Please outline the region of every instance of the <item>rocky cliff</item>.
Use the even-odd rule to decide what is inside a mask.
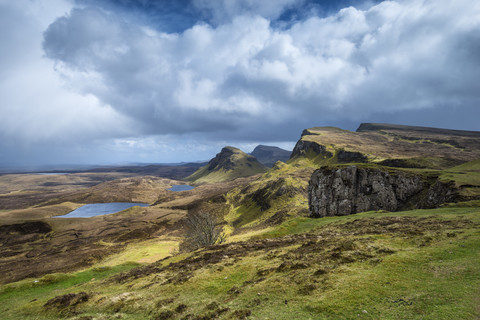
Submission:
[[[304,130],[291,155],[291,159],[307,158],[313,161],[318,165],[322,165],[338,163],[363,163],[367,162],[395,167],[444,169],[458,165],[462,163],[480,158],[480,132],[472,131],[453,130],[423,127],[367,123],[361,125],[356,132],[333,127],[315,127]]]
[[[457,193],[453,183],[439,181],[436,177],[420,175],[398,170],[354,166],[342,167],[329,167],[325,166],[315,171],[311,177],[308,190],[309,204],[309,209],[311,217],[318,217],[348,215],[371,210],[382,210],[395,211],[413,208],[434,208],[445,202],[450,202],[455,200]]]
[[[286,162],[290,158],[291,152],[278,147],[272,146],[259,145],[252,151],[251,155],[255,157],[259,162],[268,167],[272,167],[278,161]]]
[[[291,154],[291,158],[294,158],[300,156],[306,156],[310,153],[314,155],[323,155],[327,158],[331,158],[333,155],[333,153],[328,151],[327,150],[325,146],[316,142],[312,141],[302,140],[301,138],[296,144]]]
[[[209,161],[207,165],[199,169],[193,174],[185,179],[185,180],[199,183],[224,181],[231,180],[241,177],[246,177],[265,172],[267,169],[254,157],[245,153],[238,148],[230,147],[224,147],[214,158]]]

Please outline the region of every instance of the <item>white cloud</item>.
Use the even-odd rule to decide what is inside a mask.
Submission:
[[[78,9],[53,23],[46,32],[45,49],[49,57],[71,68],[100,75],[103,82],[102,90],[95,90],[86,85],[83,89],[128,116],[143,122],[153,131],[159,133],[182,133],[198,131],[212,131],[229,127],[238,131],[264,123],[290,122],[295,116],[297,124],[304,117],[342,115],[353,119],[387,109],[391,111],[430,107],[447,103],[462,103],[463,91],[475,80],[470,68],[479,66],[477,58],[459,59],[456,44],[478,28],[479,5],[467,0],[453,1],[385,1],[364,11],[351,7],[325,18],[312,17],[285,30],[273,29],[267,19],[258,15],[251,15],[252,11],[271,18],[294,1],[288,1],[272,8],[269,2],[229,1],[225,0],[219,8],[230,18],[216,28],[205,24],[197,25],[181,34],[167,34],[127,22],[119,17],[98,9]],[[450,77],[461,67],[469,76],[454,83]],[[212,9],[205,3],[198,1],[197,5]],[[249,15],[241,15],[245,10],[249,9]],[[477,93],[469,92],[477,100]]]
[[[127,120],[123,118],[111,107],[103,103],[95,96],[89,93],[83,94],[68,90],[59,76],[55,71],[53,62],[43,57],[42,45],[42,30],[48,26],[47,21],[64,14],[69,6],[66,1],[17,1],[11,6],[1,3],[0,17],[2,33],[12,33],[12,37],[8,37],[1,47],[10,49],[1,51],[0,63],[1,67],[0,90],[1,101],[0,106],[0,135],[3,139],[12,140],[23,145],[35,145],[36,143],[55,140],[56,141],[85,140],[103,135],[120,134],[126,130],[115,128],[118,124],[126,126]],[[25,5],[26,11],[21,4]]]
[[[25,13],[20,7],[1,0],[0,25],[8,45],[0,47],[0,93],[2,97],[0,134],[7,139],[18,136],[24,140],[97,138],[116,139],[140,139],[154,148],[168,148],[143,137],[150,135],[178,135],[187,142],[198,136],[219,141],[243,140],[284,141],[307,125],[325,123],[326,119],[366,120],[373,115],[439,108],[471,111],[480,101],[477,79],[480,73],[480,2],[469,0],[409,0],[387,1],[364,9],[346,8],[329,17],[311,16],[286,28],[276,28],[270,23],[286,9],[303,3],[295,0],[272,1],[224,0],[217,7],[207,1],[197,0],[195,4],[209,14],[213,25],[200,23],[180,33],[166,33],[115,12],[90,6],[76,7],[68,1],[43,1],[21,2],[35,9]],[[49,60],[42,58],[41,43],[44,30],[43,50]],[[14,36],[4,31],[15,29]],[[19,36],[34,40],[19,41]],[[176,141],[162,136],[172,144]]]

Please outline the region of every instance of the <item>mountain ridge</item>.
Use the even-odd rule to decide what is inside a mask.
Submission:
[[[275,146],[258,145],[250,154],[256,158],[259,162],[266,166],[271,168],[278,161],[286,162],[290,157],[291,153],[292,152]]]
[[[194,183],[218,182],[231,180],[242,177],[246,177],[266,172],[267,168],[262,164],[253,156],[247,154],[235,147],[228,146],[223,148],[217,155],[208,162],[208,164],[202,167],[184,180]]]
[[[347,154],[347,162],[355,162],[349,160],[353,154],[352,159],[366,159],[366,162],[398,167],[404,167],[442,169],[480,158],[480,132],[397,125],[365,123],[360,125],[356,132],[333,127],[315,127],[303,130],[300,140],[296,144],[291,157],[292,159],[304,156],[317,159],[317,162],[337,163],[339,153]]]
[[[426,132],[438,134],[444,134],[466,136],[471,136],[480,137],[480,131],[465,130],[451,129],[431,127],[415,126],[404,125],[383,123],[361,123],[355,132],[364,132],[386,130],[392,130],[413,131]]]

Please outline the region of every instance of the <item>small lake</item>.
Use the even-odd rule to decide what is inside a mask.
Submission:
[[[182,191],[188,191],[194,189],[195,187],[188,185],[174,185],[169,189],[167,190],[171,191],[175,191],[173,192]]]
[[[33,174],[42,175],[66,175],[70,173],[58,172],[47,172],[45,173],[35,173]]]
[[[78,208],[67,214],[62,216],[58,216],[55,218],[85,218],[102,215],[111,214],[130,208],[134,206],[148,207],[150,204],[142,203],[114,202],[116,203],[105,203],[87,204],[83,206]]]

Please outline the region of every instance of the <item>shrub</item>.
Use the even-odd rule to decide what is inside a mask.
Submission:
[[[221,243],[225,241],[225,235],[221,231],[221,227],[217,223],[216,218],[210,214],[205,212],[200,212],[196,213],[189,213],[185,219],[186,235],[184,240],[180,245],[180,251],[192,251],[196,249],[213,245],[217,243]]]

